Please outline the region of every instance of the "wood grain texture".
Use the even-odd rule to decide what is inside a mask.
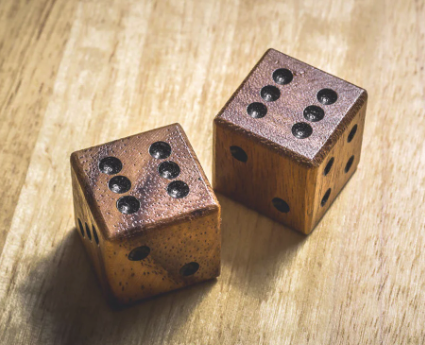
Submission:
[[[260,60],[216,117],[214,121],[213,185],[215,190],[279,222],[308,235],[314,228],[356,170],[360,157],[366,111],[367,91],[270,48]],[[305,112],[308,107],[316,107],[316,111],[322,111],[322,118],[311,121],[306,118]],[[297,138],[292,130],[298,125],[305,126],[312,131],[302,138]],[[330,104],[319,100],[322,91],[333,93],[335,97]],[[280,84],[275,74],[284,69],[290,76],[284,84]],[[331,160],[328,171],[324,175],[324,169]],[[266,97],[274,97],[273,101]]]
[[[167,126],[74,152],[71,156],[71,169],[73,190],[75,229],[82,241],[102,287],[104,294],[112,305],[123,305],[217,277],[220,273],[221,236],[220,227],[220,206],[185,133],[179,123]],[[178,166],[179,173],[171,179],[160,175],[160,165],[172,162]],[[179,197],[171,197],[169,191],[175,183],[185,184],[187,191]],[[167,151],[150,151],[157,142],[167,146]],[[139,248],[149,252],[135,260],[132,253]],[[128,202],[124,202],[125,209],[119,206],[121,200],[131,199],[135,206],[132,210]],[[115,165],[101,166],[105,159],[115,159]],[[197,264],[196,271],[187,270]]]
[[[0,306],[0,344],[405,344],[424,344],[425,238],[424,234],[425,154],[425,53],[424,2],[419,0],[333,1],[208,1],[92,1],[88,0],[26,1],[5,0],[0,3],[1,115],[1,160],[3,171],[1,209]],[[73,151],[179,121],[184,128],[209,179],[212,171],[212,120],[265,50],[272,47],[365,88],[369,93],[362,157],[358,169],[313,233],[306,238],[220,195],[222,210],[222,274],[219,279],[161,296],[117,313],[106,305],[74,227],[69,157]]]

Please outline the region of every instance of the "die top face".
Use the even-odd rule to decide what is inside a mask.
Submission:
[[[92,206],[104,225],[99,229],[108,240],[141,232],[148,228],[166,224],[172,221],[181,221],[188,217],[197,217],[207,212],[219,210],[219,205],[189,142],[179,123],[168,126],[76,152],[71,155],[71,164],[85,193],[87,202]]]
[[[287,155],[292,156],[300,161],[316,165],[320,164],[341,133],[345,131],[351,120],[360,109],[368,97],[365,90],[270,48],[245,80],[219,114],[215,121],[242,131],[251,136],[257,137],[259,141]]]

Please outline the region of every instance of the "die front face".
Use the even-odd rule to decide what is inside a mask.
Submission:
[[[109,298],[119,304],[124,304],[216,277],[220,272],[220,207],[190,144],[180,125],[176,124],[73,153],[71,157],[75,215],[77,228],[92,261],[104,291]]]
[[[359,162],[366,106],[367,93],[360,88],[272,49],[266,53],[218,115],[214,122],[214,161],[213,183],[216,190],[278,221],[302,232],[310,233],[354,171]],[[353,155],[350,168],[345,173],[345,166]],[[355,132],[349,143],[347,138],[351,130]],[[326,198],[327,189],[331,189]]]

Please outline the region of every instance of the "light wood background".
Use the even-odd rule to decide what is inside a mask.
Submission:
[[[345,0],[177,1],[1,0],[0,7],[0,165],[2,172],[0,194],[0,344],[8,344],[385,344],[425,344],[425,146],[425,6],[422,0]],[[111,311],[104,301],[73,225],[69,156],[72,151],[175,122],[183,125],[210,179],[212,166],[212,119],[268,47],[275,48],[368,89],[369,99],[362,158],[358,170],[314,232],[306,238],[228,199],[219,196],[223,209],[222,276],[217,280],[159,297],[121,311]]]

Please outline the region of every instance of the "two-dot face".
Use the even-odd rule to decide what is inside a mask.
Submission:
[[[251,73],[219,116],[224,120],[229,122],[272,144],[277,145],[299,156],[305,160],[313,160],[338,127],[342,126],[346,116],[361,96],[364,90],[300,61],[270,49]]]
[[[143,246],[137,247],[131,250],[131,251],[128,255],[128,260],[133,261],[142,261],[148,257],[150,255],[151,251],[150,247],[149,247],[145,245]],[[181,276],[186,277],[190,276],[196,273],[198,270],[200,266],[197,262],[190,262],[185,264],[180,268],[179,272]]]

